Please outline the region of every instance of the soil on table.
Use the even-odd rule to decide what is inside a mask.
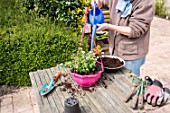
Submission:
[[[74,85],[71,81],[71,78],[68,77],[68,74],[67,74],[63,76],[65,79],[65,80],[61,82],[56,84],[56,86],[58,86],[61,92],[62,91],[67,92],[73,96],[79,95],[83,96],[87,93],[84,92],[87,91],[91,93],[95,91],[94,87],[91,87],[85,88],[78,85]],[[100,65],[96,63],[96,67],[94,72],[87,73],[89,74],[87,75],[91,74],[95,74],[102,70],[101,65]]]
[[[64,80],[57,83],[56,85],[59,89],[61,91],[69,93],[71,96],[85,96],[87,92],[90,93],[92,93],[96,91],[96,87],[98,87],[99,85],[99,87],[103,86],[103,88],[107,89],[108,87],[107,85],[108,81],[112,81],[113,80],[108,77],[107,76],[104,72],[101,76],[101,78],[97,81],[95,85],[90,87],[84,88],[86,87],[82,87],[76,84],[73,84],[74,80],[73,82],[72,79],[69,74],[64,75],[66,76],[60,76],[65,78],[64,79]],[[96,66],[97,71],[99,69],[100,71],[101,67],[99,65],[98,69]]]
[[[102,59],[104,67],[113,68],[119,67],[123,65],[123,62],[118,59],[115,58],[111,58],[106,57],[102,58]]]
[[[68,77],[68,75],[66,76],[62,76],[66,79],[65,80],[61,82],[56,84],[57,86],[58,88],[59,86],[60,91],[68,92],[68,93],[72,95],[70,96],[74,96],[79,95],[84,96],[85,94],[84,90],[85,91],[89,91],[91,94],[94,90],[94,87],[89,88],[85,88],[77,85],[76,83],[76,85],[71,82],[71,78]]]

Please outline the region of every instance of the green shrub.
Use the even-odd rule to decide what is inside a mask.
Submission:
[[[64,25],[60,25],[51,21],[48,17],[44,17],[38,18],[34,12],[30,11],[26,13],[24,8],[20,7],[17,2],[17,6],[13,4],[10,4],[12,0],[7,0],[6,2],[2,2],[6,0],[1,0],[0,8],[2,4],[3,6],[8,5],[8,7],[1,10],[0,15],[0,44],[1,51],[0,52],[0,84],[23,86],[30,85],[30,81],[28,73],[32,71],[35,71],[39,69],[43,69],[48,68],[54,66],[58,63],[63,63],[61,62],[69,61],[72,53],[76,53],[81,35],[78,31],[73,33],[73,28],[69,27],[64,27]],[[87,52],[88,46],[86,40],[84,40],[83,47]]]
[[[41,16],[44,15],[48,15],[54,19],[55,20],[59,22],[64,23],[69,26],[71,25],[72,26],[75,28],[80,28],[80,27],[82,24],[82,20],[84,13],[84,11],[85,7],[90,6],[89,3],[90,0],[24,0],[24,5],[28,10],[33,9]]]
[[[155,5],[155,14],[161,17],[166,17],[167,13],[167,10],[164,6],[165,1],[163,0],[156,0]]]

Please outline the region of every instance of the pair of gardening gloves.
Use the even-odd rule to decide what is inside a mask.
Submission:
[[[168,100],[170,94],[170,90],[167,88],[163,88],[163,86],[161,82],[157,80],[154,80],[148,87],[144,95],[144,98],[147,102],[148,103],[152,105],[153,106],[161,106],[165,104]]]

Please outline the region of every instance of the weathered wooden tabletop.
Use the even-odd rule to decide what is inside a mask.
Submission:
[[[120,70],[116,72],[112,73],[103,73],[100,79],[95,85],[95,86],[88,88],[83,88],[78,86],[72,79],[68,71],[61,67],[57,66],[49,69],[41,70],[35,71],[37,72],[31,72],[29,73],[31,80],[32,84],[40,110],[41,113],[63,113],[64,111],[64,100],[72,96],[76,97],[79,101],[79,103],[82,113],[130,113],[137,112],[132,110],[129,106],[130,102],[126,103],[123,102],[123,100],[128,93],[130,92],[132,85],[131,81],[132,81],[131,73],[127,69],[123,68]],[[55,89],[46,96],[41,96],[39,92],[42,87],[45,83],[49,84],[54,75],[60,70],[64,75],[62,76],[57,80]]]

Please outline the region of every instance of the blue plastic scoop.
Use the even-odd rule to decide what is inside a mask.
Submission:
[[[55,87],[55,85],[54,85],[57,80],[61,74],[61,71],[58,71],[55,76],[51,81],[49,85],[45,84],[43,85],[40,91],[40,95],[42,95],[42,96],[47,94],[52,91]]]
[[[48,84],[44,84],[40,91],[40,95],[46,95],[47,94],[54,89],[55,86],[54,85],[55,81],[53,80],[52,79],[49,85]]]
[[[90,24],[93,26],[92,31],[91,46],[90,52],[91,51],[92,51],[94,47],[94,40],[96,33],[97,25],[95,24],[99,24],[104,23],[104,16],[101,9],[97,7],[96,3],[95,2],[94,6],[90,12],[89,17]]]

